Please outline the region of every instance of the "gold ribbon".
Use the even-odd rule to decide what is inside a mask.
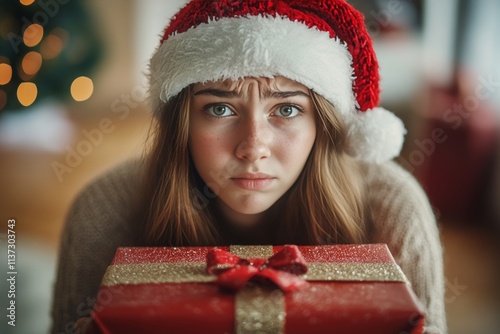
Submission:
[[[183,262],[179,263],[149,263],[113,265],[109,266],[105,273],[101,284],[105,286],[110,286],[120,284],[174,283],[205,282],[211,282],[216,280],[216,276],[210,275],[206,272],[206,263],[200,262]]]
[[[202,282],[203,283],[216,281],[216,276],[206,273],[206,263],[183,262],[181,263],[165,263],[133,264],[113,265],[109,266],[103,278],[102,285],[109,286],[120,284],[174,283]],[[398,265],[392,263],[308,263],[308,270],[307,274],[300,276],[309,281],[377,281],[408,282]]]
[[[229,251],[233,254],[241,258],[268,258],[274,255],[273,246],[247,246],[231,245]]]
[[[282,333],[285,325],[285,299],[281,290],[269,287],[255,286],[249,286],[235,295],[235,304],[236,334],[243,334],[258,333],[262,334],[271,333]],[[175,263],[120,264],[109,266],[103,278],[102,286],[110,286],[119,284],[178,283],[199,282],[206,283],[216,281],[216,276],[208,274],[206,270],[206,262],[177,262]],[[309,281],[373,281],[408,282],[405,276],[398,265],[394,263],[322,263],[314,262],[308,264],[308,274],[300,276]],[[242,258],[267,258],[273,255],[273,246],[230,246],[230,252]]]
[[[275,289],[269,287],[254,285],[256,286],[248,286],[236,294],[235,299],[235,310],[236,334],[270,334],[283,333],[284,331],[286,312],[285,298],[283,292],[279,289]]]

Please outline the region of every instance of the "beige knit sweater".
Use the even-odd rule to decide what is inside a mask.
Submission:
[[[69,213],[62,237],[52,311],[53,323],[52,333],[74,333],[73,326],[75,321],[81,317],[89,316],[104,271],[111,261],[118,246],[138,246],[137,238],[138,232],[130,223],[131,205],[138,195],[140,167],[139,162],[129,162],[109,172],[86,188],[75,201]],[[415,292],[425,307],[427,314],[427,333],[447,333],[444,305],[444,282],[442,252],[438,231],[433,213],[424,192],[412,176],[393,162],[381,165],[366,165],[364,174],[369,188],[374,225],[371,243],[387,243],[398,263],[409,279]]]

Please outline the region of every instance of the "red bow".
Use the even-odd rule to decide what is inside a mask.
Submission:
[[[241,289],[252,279],[259,279],[270,280],[279,287],[282,291],[287,292],[295,290],[307,282],[298,276],[307,273],[307,266],[305,261],[297,246],[293,245],[285,245],[283,249],[267,259],[244,259],[221,249],[216,249],[210,250],[207,254],[207,271],[211,274],[218,275],[216,282],[221,286],[236,291]]]

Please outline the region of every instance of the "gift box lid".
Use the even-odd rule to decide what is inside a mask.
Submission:
[[[138,331],[187,333],[210,329],[212,333],[255,332],[242,330],[240,326],[276,326],[281,330],[272,332],[295,333],[330,333],[334,325],[336,333],[351,333],[365,330],[371,333],[421,333],[424,325],[424,312],[404,275],[385,244],[356,245],[298,246],[300,252],[308,267],[307,273],[299,276],[307,281],[306,285],[290,293],[283,293],[272,287],[252,287],[236,293],[229,293],[216,286],[217,276],[207,273],[207,253],[215,249],[229,252],[242,258],[267,258],[283,250],[284,246],[175,247],[133,247],[119,248],[104,277],[93,316],[103,332],[109,333]],[[248,319],[247,314],[262,317],[262,320]],[[257,294],[248,289],[258,289]]]

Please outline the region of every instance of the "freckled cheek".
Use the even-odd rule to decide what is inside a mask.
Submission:
[[[311,150],[315,140],[315,131],[308,132],[300,132],[289,134],[274,142],[276,143],[274,148],[275,152],[280,158],[280,160],[285,161],[296,163],[300,160],[306,160]]]
[[[195,162],[209,163],[213,161],[223,157],[228,152],[227,144],[223,137],[219,136],[215,134],[199,132],[191,136],[189,141],[191,153]]]

